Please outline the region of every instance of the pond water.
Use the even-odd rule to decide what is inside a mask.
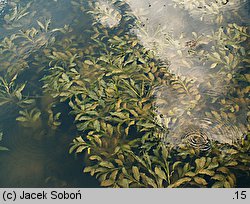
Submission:
[[[249,61],[249,30],[250,4],[248,0],[157,0],[99,0],[95,1],[79,0],[0,0],[0,187],[240,187],[249,187],[250,176],[249,95],[250,86]]]

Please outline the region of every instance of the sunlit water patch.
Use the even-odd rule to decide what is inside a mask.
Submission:
[[[136,1],[128,0],[131,10],[128,14],[136,17],[135,26],[131,30],[132,34],[136,35],[145,48],[152,51],[162,60],[170,64],[169,70],[178,77],[170,82],[170,86],[156,88],[156,109],[157,119],[162,124],[167,124],[165,127],[172,131],[174,135],[178,135],[179,139],[184,138],[180,135],[186,135],[188,139],[191,143],[196,141],[189,138],[193,136],[201,135],[201,141],[206,142],[205,138],[223,143],[231,144],[242,137],[244,131],[239,131],[239,126],[243,123],[246,127],[246,117],[234,124],[225,118],[220,121],[211,118],[206,122],[205,115],[191,122],[193,116],[201,111],[205,112],[209,111],[211,104],[208,106],[211,101],[227,96],[235,85],[232,80],[234,76],[244,69],[244,60],[246,56],[245,52],[246,48],[242,42],[247,40],[248,34],[245,27],[239,26],[233,22],[237,21],[240,25],[242,21],[237,13],[245,13],[244,17],[248,16],[245,9],[246,1],[174,1]],[[242,30],[241,36],[237,44],[236,30]],[[233,35],[236,44],[231,47],[229,42]],[[183,129],[187,129],[187,133],[183,133]],[[196,129],[190,124],[195,124]],[[240,108],[245,109],[244,105]]]
[[[98,22],[102,24],[103,26],[111,28],[118,26],[120,22],[122,17],[120,12],[118,8],[114,6],[115,1],[105,0],[100,0],[93,2],[89,3],[92,10],[88,12],[94,17],[94,18],[96,22]]]

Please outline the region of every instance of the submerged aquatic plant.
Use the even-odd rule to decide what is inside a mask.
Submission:
[[[204,83],[208,83],[207,78],[203,82],[187,76],[178,76],[169,73],[168,64],[156,59],[155,52],[143,46],[139,39],[123,32],[111,33],[98,23],[92,32],[92,42],[83,50],[76,48],[72,44],[65,50],[52,49],[49,53],[51,71],[43,78],[44,91],[51,94],[55,99],[69,105],[78,131],[78,136],[74,139],[69,153],[85,154],[87,159],[84,171],[98,178],[102,186],[111,187],[236,187],[238,175],[249,175],[249,158],[247,154],[249,150],[249,141],[244,139],[243,130],[244,125],[239,127],[233,125],[242,123],[242,121],[234,121],[233,117],[236,117],[230,109],[236,111],[243,111],[238,104],[233,103],[222,95],[218,95],[214,98],[208,94],[204,94],[204,89],[208,90]],[[187,56],[196,56],[195,60],[190,58],[191,65],[198,63],[207,63],[211,66],[209,55],[214,51],[212,46],[218,44],[215,39],[207,38],[194,32],[192,35],[194,40],[184,39],[182,43],[176,42],[177,47]],[[207,77],[212,77],[222,71],[222,67]],[[168,34],[168,46],[175,44]],[[209,49],[201,49],[200,45],[206,45]],[[178,141],[170,141],[174,134]],[[240,88],[244,99],[245,88]],[[209,118],[208,122],[204,122],[205,118]],[[216,109],[220,103],[220,110]],[[93,75],[88,74],[90,70]],[[190,123],[186,123],[190,118]],[[196,117],[200,113],[200,117]]]
[[[236,14],[238,11],[241,5],[247,2],[246,0],[215,0],[211,1],[205,0],[172,0],[172,3],[171,3],[174,7],[178,7],[183,9],[189,12],[190,15],[196,19],[198,19],[209,24],[216,23],[221,24],[225,19],[223,18],[229,18],[230,14],[232,13]]]
[[[7,3],[7,0],[0,0],[0,16],[4,11],[4,9]]]
[[[94,17],[95,21],[94,20],[95,24],[97,22],[101,24],[106,27],[113,28],[118,26],[121,20],[122,16],[118,8],[114,5],[116,2],[116,0],[99,0],[97,1],[88,3],[90,8],[88,12],[90,14]]]
[[[23,110],[19,111],[19,116],[15,119],[20,122],[22,126],[26,127],[39,128],[41,122],[40,119],[41,112],[37,109],[35,108],[29,111],[27,110]]]
[[[84,172],[96,177],[103,187],[238,187],[240,179],[250,175],[249,140],[249,125],[246,125],[246,111],[249,117],[248,96],[249,88],[247,84],[249,77],[244,68],[249,62],[247,58],[248,52],[243,44],[247,42],[249,35],[246,27],[228,23],[224,28],[214,28],[214,32],[207,31],[203,33],[190,29],[187,33],[181,34],[185,26],[191,26],[182,21],[185,16],[165,8],[169,2],[159,1],[148,5],[148,1],[110,1],[102,0],[89,3],[82,0],[73,0],[72,6],[92,15],[94,25],[89,32],[91,37],[79,35],[79,29],[69,34],[69,26],[59,29],[49,29],[50,21],[37,21],[38,27],[25,29],[2,40],[0,47],[1,74],[6,75],[0,79],[0,108],[10,104],[18,105],[19,115],[16,119],[21,126],[42,130],[39,135],[43,136],[48,131],[60,130],[61,124],[67,124],[67,128],[78,132],[70,147],[69,153],[85,154]],[[154,23],[157,19],[162,23],[167,23],[165,13],[170,17],[171,23],[167,27]],[[19,83],[25,76],[29,71],[33,74],[28,83]],[[31,85],[34,98],[24,95]],[[66,33],[56,40],[55,31]],[[141,14],[134,9],[143,4]],[[36,88],[32,83],[37,81],[43,75]],[[46,182],[54,182],[51,176]],[[222,91],[223,85],[229,88]],[[26,65],[21,69],[21,62]],[[34,107],[33,98],[37,99]],[[123,8],[124,2],[128,2]],[[128,24],[133,25],[132,29]]]
[[[186,146],[180,146],[176,149],[166,145],[159,141],[148,138],[142,144],[140,141],[128,143],[127,145],[119,146],[111,153],[104,150],[90,153],[90,164],[83,171],[88,172],[92,175],[97,177],[101,181],[101,186],[108,187],[152,187],[156,188],[169,187],[233,187],[237,185],[236,174],[237,171],[249,176],[249,156],[246,154],[249,149],[249,141],[245,141],[242,147],[227,147],[221,155],[221,146],[217,144],[213,145],[209,153],[203,156],[196,150]],[[93,144],[89,144],[80,137],[75,139],[71,151],[75,149],[78,154],[86,149],[90,150]],[[239,158],[243,156],[243,161]]]
[[[66,32],[68,28],[66,24],[64,28],[57,28],[50,30],[50,26],[51,20],[46,20],[44,23],[37,21],[38,28],[33,27],[29,29],[23,30],[18,31],[17,33],[13,34],[9,37],[5,37],[0,43],[0,59],[1,65],[0,71],[6,71],[9,75],[13,75],[18,74],[30,66],[28,58],[32,55],[34,57],[37,52],[41,52],[42,47],[44,49],[50,44],[51,46],[55,40],[55,35],[54,37],[55,32]]]
[[[17,1],[18,2],[12,1],[11,0],[8,4],[11,9],[10,8],[10,12],[4,15],[4,19],[5,23],[3,26],[7,29],[11,29],[18,28],[22,27],[22,26],[24,22],[26,23],[31,22],[31,20],[34,16],[36,12],[37,11],[30,12],[29,10],[32,4],[32,2],[30,2],[25,5],[21,5],[21,2]],[[28,19],[27,17],[28,15]]]
[[[8,151],[9,149],[5,147],[1,146],[0,147],[0,151]],[[0,132],[0,143],[2,141],[3,137],[3,132]]]
[[[0,106],[10,105],[8,104],[16,105],[20,107],[24,107],[29,106],[35,101],[27,96],[25,96],[21,93],[24,91],[26,84],[27,83],[24,83],[20,85],[16,85],[17,74],[10,80],[6,79],[2,77],[0,77]]]

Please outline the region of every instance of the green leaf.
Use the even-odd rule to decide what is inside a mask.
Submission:
[[[93,62],[89,60],[85,60],[84,63],[88,65],[93,65],[94,63]]]
[[[231,187],[234,187],[235,185],[235,181],[236,183],[235,178],[235,177],[231,175],[226,177],[228,178],[227,179],[230,184]]]
[[[157,188],[157,186],[154,180],[153,179],[146,176],[144,177],[148,185],[154,187],[152,188]]]
[[[222,188],[224,186],[224,182],[217,182],[213,184],[212,187],[213,188]]]
[[[119,159],[115,159],[115,161],[119,166],[123,166],[123,162]]]
[[[206,169],[202,169],[197,173],[206,175],[211,176],[212,176],[216,173],[214,171]]]
[[[2,141],[3,137],[3,133],[1,131],[0,133],[0,141]]]
[[[136,124],[144,127],[147,128],[152,128],[156,127],[156,125],[152,123],[148,123],[138,124],[138,123]]]
[[[162,148],[162,156],[165,161],[167,160],[168,156],[168,151],[166,147],[164,145]]]
[[[35,113],[33,117],[33,120],[36,121],[40,118],[41,112],[39,111]]]
[[[173,166],[173,170],[175,170],[178,165],[183,163],[180,161],[178,161],[174,163]]]
[[[44,30],[45,28],[43,24],[39,21],[37,20],[38,25]]]
[[[196,173],[190,171],[190,172],[185,173],[185,176],[192,177],[196,176]]]
[[[129,183],[127,179],[122,179],[118,181],[118,183],[121,187],[126,188],[127,188],[129,187]]]
[[[139,169],[135,166],[133,166],[132,169],[133,174],[134,178],[138,181],[140,180],[140,176]]]
[[[103,167],[109,168],[111,168],[109,169],[114,168],[114,166],[111,162],[105,161],[101,162],[98,164]]]
[[[215,68],[218,64],[219,63],[215,63],[211,64],[210,68]]]
[[[118,172],[118,170],[113,171],[110,175],[110,180],[115,180],[117,176]]]
[[[28,119],[24,117],[20,116],[21,117],[18,117],[17,116],[16,121],[23,122],[28,122]]]
[[[216,170],[218,171],[226,174],[230,174],[228,173],[230,172],[228,168],[224,167],[221,167]]]
[[[87,167],[85,167],[83,172],[86,173],[91,172],[93,169],[93,167],[91,166]]]
[[[225,164],[227,165],[224,166],[237,166],[238,164],[239,163],[235,161],[231,161]]]
[[[107,130],[110,136],[114,135],[113,134],[114,129],[112,125],[108,124],[107,125]]]
[[[219,53],[215,52],[213,53],[211,54],[213,54],[215,58],[220,59],[220,57]]]
[[[0,102],[0,106],[3,106],[5,104],[11,102],[8,100],[4,101],[2,101]]]
[[[93,155],[89,157],[90,160],[94,160],[101,161],[103,159],[101,157],[96,155]]]
[[[90,115],[97,116],[100,114],[96,111],[86,111],[85,113]]]
[[[188,177],[183,177],[185,178],[182,178],[178,180],[174,183],[168,186],[169,188],[173,188],[178,187],[183,184],[191,181],[192,179]]]
[[[86,146],[81,146],[77,148],[76,153],[80,153],[87,148],[89,147]]]
[[[97,120],[95,120],[93,124],[96,131],[99,132],[100,130],[100,122]]]
[[[128,117],[126,116],[121,112],[111,112],[110,114],[113,116],[117,116],[118,118],[125,119]]]
[[[104,187],[112,186],[114,184],[114,180],[105,180],[103,181],[102,181],[100,185]]]
[[[212,162],[211,162],[207,168],[208,169],[210,170],[213,169],[217,168],[219,165],[218,161],[217,160],[213,158]]]
[[[224,186],[225,188],[229,188],[233,187],[233,185],[232,187],[228,181],[226,181],[224,182]]]
[[[1,146],[0,147],[0,151],[8,151],[9,149],[5,147]]]
[[[200,177],[194,177],[194,181],[198,184],[205,186],[208,184],[205,179],[204,179]]]
[[[217,174],[211,178],[214,180],[223,181],[225,180],[225,176],[221,174]]]
[[[207,158],[203,157],[199,159],[197,159],[195,160],[196,166],[197,168],[195,169],[201,169],[205,166],[206,160],[206,159]]]
[[[138,117],[139,116],[137,112],[133,110],[129,110],[129,111],[134,117]]]
[[[168,179],[167,178],[165,173],[161,168],[157,167],[155,167],[155,170],[154,170],[157,176],[160,176],[158,177],[164,180]]]
[[[77,120],[80,121],[87,121],[93,119],[92,117],[86,116],[82,116]]]

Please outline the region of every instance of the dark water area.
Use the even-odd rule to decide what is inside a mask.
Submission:
[[[250,1],[244,0],[191,1],[177,0],[99,0],[95,1],[79,0],[0,0],[0,187],[55,187],[59,188],[126,187],[195,187],[222,187],[226,188],[239,187],[250,187],[250,127],[249,123],[250,115],[249,33]]]
[[[1,152],[0,159],[0,186],[5,188],[10,187],[63,187],[68,188],[83,187],[99,187],[97,180],[83,172],[83,167],[82,163],[84,156],[75,157],[68,154],[69,144],[72,142],[75,132],[70,131],[67,126],[71,123],[64,122],[61,130],[55,131],[48,128],[43,128],[39,124],[32,127],[23,127],[18,124],[15,119],[18,115],[17,111],[18,107],[11,106],[6,108],[1,107],[0,122],[1,132],[5,133],[1,145],[8,147],[9,151]],[[1,1],[0,11],[0,39],[17,32],[21,29],[24,30],[37,25],[36,20],[52,19],[54,27],[62,27],[66,24],[74,25],[73,21],[81,22],[81,26],[74,28],[74,35],[89,27],[90,18],[83,15],[72,12],[70,1],[62,1],[58,2],[54,1]],[[18,25],[12,27],[12,22],[7,24],[4,20],[4,16],[13,11],[13,7],[23,8],[31,2],[28,12],[36,12],[35,17],[26,19]],[[36,79],[42,75],[36,77],[37,71],[32,69],[20,75],[19,82],[28,81],[28,86],[27,93],[32,94],[42,103],[40,99],[42,92],[37,88],[42,84]],[[29,57],[32,61],[32,49]],[[5,63],[2,59],[0,63]],[[41,120],[47,120],[46,117]],[[72,118],[67,119],[72,121]]]
[[[13,125],[13,120],[9,119],[2,130],[7,133],[2,144],[8,147],[9,151],[7,152],[2,152],[0,156],[0,166],[1,170],[0,179],[0,186],[4,188],[13,187],[18,188],[26,187],[38,188],[36,187],[45,188],[76,188],[74,187],[85,188],[98,187],[98,183],[92,176],[82,173],[84,157],[75,157],[68,154],[69,145],[72,140],[71,135],[74,133],[67,131],[60,131],[50,132],[47,130],[24,128],[20,128],[17,123]]]

